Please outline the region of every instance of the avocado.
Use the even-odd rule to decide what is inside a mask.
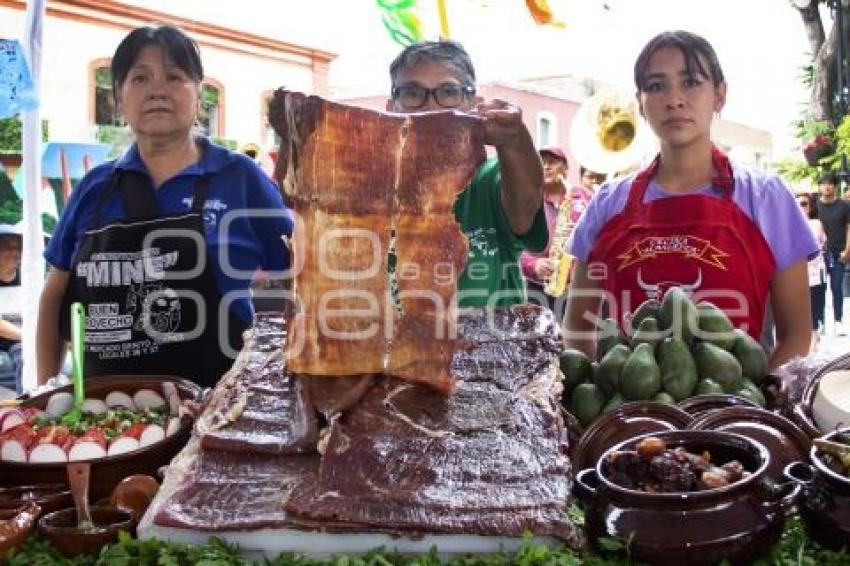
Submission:
[[[719,383],[712,379],[706,378],[707,379],[702,379],[698,382],[694,392],[695,395],[714,394],[721,394],[725,392]]]
[[[612,395],[618,391],[620,382],[622,369],[631,352],[627,345],[619,344],[613,347],[602,359],[593,377],[593,383],[597,385],[604,394],[608,396]]]
[[[655,360],[652,345],[645,343],[638,345],[628,358],[623,366],[620,376],[620,392],[626,400],[644,400],[651,399],[660,389],[661,385],[660,370]]]
[[[701,340],[715,345],[727,351],[731,350],[736,338],[733,325],[722,309],[709,302],[701,302],[696,305],[698,316],[698,325],[699,331],[696,336]]]
[[[616,393],[608,400],[603,408],[603,412],[606,412],[615,409],[623,404],[624,400],[621,394]]]
[[[672,336],[680,338],[689,343],[692,341],[693,335],[698,328],[698,313],[696,307],[684,291],[678,287],[671,287],[664,295],[658,317],[659,325],[662,330],[668,330],[672,332]]]
[[[649,317],[657,319],[659,310],[661,306],[660,302],[654,299],[648,299],[642,303],[632,312],[629,324],[632,335],[636,331],[643,320]]]
[[[735,335],[735,340],[731,350],[733,354],[741,365],[743,376],[757,384],[761,383],[767,373],[767,356],[761,345],[746,332],[737,328],[734,333]]]
[[[737,395],[750,399],[757,403],[760,407],[764,408],[766,403],[764,395],[758,385],[748,379],[744,379],[741,388],[736,394]]]
[[[670,395],[676,401],[680,401],[692,395],[698,379],[698,374],[695,362],[686,343],[678,338],[668,337],[658,346],[658,357],[663,391]]]
[[[719,347],[709,343],[702,342],[693,346],[692,351],[698,374],[700,378],[711,378],[721,385],[726,393],[734,393],[741,388],[743,378],[741,365],[733,355]]]
[[[640,343],[647,343],[651,345],[654,351],[658,344],[664,337],[665,333],[660,331],[657,319],[653,317],[646,317],[641,321],[633,335],[631,345],[633,349]]]
[[[760,407],[764,408],[766,402],[764,396],[761,391],[757,388],[752,388],[744,387],[734,394],[737,396],[748,399],[756,403]]]
[[[564,376],[564,391],[567,396],[573,388],[580,383],[591,381],[593,370],[590,359],[581,351],[574,349],[568,349],[560,354],[559,359],[560,368]]]
[[[662,391],[656,394],[652,399],[653,402],[656,402],[670,405],[674,405],[676,402],[672,396],[667,393]]]
[[[596,385],[589,383],[580,383],[573,391],[570,407],[570,412],[585,426],[595,419],[601,412],[606,400],[603,394]]]
[[[598,332],[596,358],[600,362],[607,352],[615,346],[619,344],[628,344],[617,323],[613,318],[606,318],[599,324]]]

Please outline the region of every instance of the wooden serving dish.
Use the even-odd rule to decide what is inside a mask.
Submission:
[[[145,474],[156,476],[159,468],[167,464],[187,442],[191,432],[191,418],[184,417],[177,432],[156,443],[131,452],[91,460],[91,498],[95,500],[109,496],[113,489],[123,478],[135,474]],[[174,383],[182,400],[198,400],[201,394],[201,388],[193,382],[174,376],[123,375],[94,377],[86,380],[86,398],[103,398],[112,391],[121,391],[131,395],[142,388],[161,390],[162,383],[169,381]],[[67,483],[66,463],[25,463],[0,461],[0,486],[14,486]],[[24,402],[22,407],[33,407],[44,410],[51,395],[61,391],[72,392],[72,384],[43,393]]]

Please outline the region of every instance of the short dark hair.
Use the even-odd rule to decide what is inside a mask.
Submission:
[[[457,79],[463,84],[475,86],[475,72],[470,56],[459,42],[448,40],[440,41],[425,41],[412,44],[404,48],[392,62],[389,69],[391,81],[391,86],[396,86],[396,79],[401,72],[415,67],[425,61],[439,63],[449,68],[457,75]]]
[[[680,30],[663,32],[657,35],[646,44],[637,59],[634,68],[634,80],[638,91],[645,91],[645,76],[650,59],[655,52],[664,48],[677,48],[683,53],[686,63],[686,70],[691,78],[701,75],[710,79],[716,87],[726,81],[715,50],[707,40],[700,36],[691,32]],[[708,69],[704,68],[700,56],[704,58],[708,64]]]
[[[838,184],[838,177],[836,173],[831,171],[828,171],[821,174],[818,179],[818,185],[825,184],[831,184],[837,186]]]
[[[113,92],[117,102],[118,92],[130,69],[135,63],[138,56],[142,49],[150,45],[158,45],[163,51],[166,57],[198,83],[203,80],[204,74],[199,49],[197,43],[180,29],[169,25],[147,26],[135,29],[128,34],[117,47],[111,62],[111,69]]]

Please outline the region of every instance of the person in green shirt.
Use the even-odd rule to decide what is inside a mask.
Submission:
[[[387,103],[387,111],[407,113],[452,109],[479,115],[484,119],[485,142],[495,147],[497,155],[480,166],[470,183],[457,198],[454,207],[455,217],[469,241],[469,255],[466,267],[458,279],[458,304],[462,307],[503,306],[526,302],[525,287],[518,263],[519,254],[525,249],[541,252],[548,244],[548,233],[542,201],[543,173],[539,156],[517,106],[499,99],[485,101],[475,96],[475,74],[471,59],[461,44],[453,41],[426,41],[407,46],[390,65],[391,97]]]

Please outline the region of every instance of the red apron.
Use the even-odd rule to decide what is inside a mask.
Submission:
[[[625,208],[602,228],[588,261],[589,276],[599,280],[608,295],[609,315],[625,326],[626,316],[647,298],[661,300],[668,287],[679,286],[696,300],[708,300],[723,309],[737,328],[742,328],[758,340],[761,334],[770,282],[776,266],[773,254],[759,228],[733,200],[734,182],[728,157],[712,146],[712,158],[717,174],[712,181],[713,189],[724,194],[719,198],[698,194],[658,199],[644,204],[644,196],[651,179],[658,171],[660,156],[634,179]]]

